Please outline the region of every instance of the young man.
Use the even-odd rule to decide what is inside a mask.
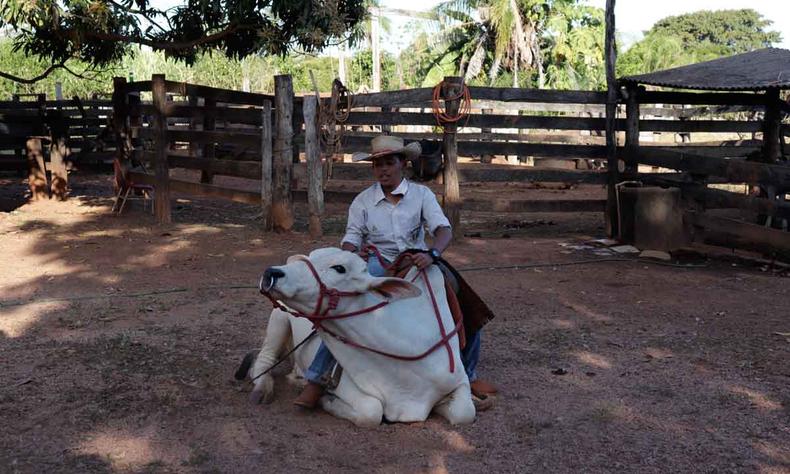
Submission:
[[[354,153],[352,161],[372,161],[374,178],[377,182],[357,195],[350,207],[346,233],[341,242],[341,249],[357,253],[367,244],[374,245],[389,264],[401,253],[408,249],[422,249],[428,251],[413,255],[413,262],[421,269],[430,266],[449,245],[452,239],[451,226],[432,191],[428,187],[403,179],[403,173],[407,160],[417,158],[421,152],[420,143],[414,142],[406,146],[401,138],[383,135],[372,139],[372,153]],[[334,367],[335,361],[326,346],[322,343],[313,362],[305,375],[309,383],[294,403],[305,408],[314,408],[323,392],[323,377]],[[480,330],[467,343],[461,355],[474,394],[481,398],[497,392],[492,385],[476,378],[475,370],[479,358],[480,342]],[[384,276],[385,270],[375,255],[368,255],[368,271],[375,276]],[[433,247],[428,249],[423,237],[426,225],[433,238]]]

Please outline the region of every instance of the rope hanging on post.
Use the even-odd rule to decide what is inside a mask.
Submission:
[[[458,122],[464,118],[468,119],[471,108],[471,94],[467,85],[463,83],[461,92],[457,95],[453,97],[442,97],[442,92],[446,83],[442,81],[434,87],[432,95],[432,110],[438,126],[444,128],[445,124]],[[461,99],[459,110],[457,115],[451,115],[447,113],[442,102],[456,100]]]
[[[345,87],[339,79],[334,79],[332,86],[331,98],[327,107],[323,102],[319,103],[319,117],[321,144],[327,155],[332,155],[340,152],[342,144],[342,140],[345,130],[345,123],[349,116],[352,106],[353,101],[351,92]]]

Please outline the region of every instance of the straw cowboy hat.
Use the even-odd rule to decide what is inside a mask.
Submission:
[[[388,135],[382,135],[374,138],[371,142],[371,153],[363,152],[357,152],[352,155],[352,162],[356,162],[370,160],[379,157],[397,154],[401,154],[407,159],[413,159],[419,157],[422,150],[419,142],[414,142],[404,145],[404,140],[399,137]]]

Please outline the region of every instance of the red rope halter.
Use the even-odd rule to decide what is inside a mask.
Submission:
[[[341,319],[370,313],[389,304],[389,301],[383,301],[369,307],[350,312],[330,315],[329,312],[337,308],[341,297],[363,296],[366,292],[348,292],[326,287],[312,263],[306,258],[299,259],[306,264],[319,286],[319,293],[316,305],[311,315],[289,308],[276,299],[267,291],[263,287],[263,283],[261,279],[260,292],[269,299],[274,307],[297,317],[301,317],[312,321],[314,329],[320,329],[344,344],[398,360],[409,361],[416,361],[424,358],[439,348],[445,346],[448,352],[450,373],[454,373],[455,365],[452,349],[449,342],[460,330],[462,322],[461,320],[450,332],[446,332],[432,287],[425,271],[420,269],[416,278],[422,275],[432,302],[434,313],[440,329],[441,339],[425,351],[417,355],[403,355],[390,353],[358,343],[329,329],[323,325],[323,321]],[[373,246],[367,246],[366,249],[373,251],[385,269],[388,269],[409,255],[403,253],[392,265],[386,265],[378,250]],[[325,297],[328,302],[325,310],[321,310]]]

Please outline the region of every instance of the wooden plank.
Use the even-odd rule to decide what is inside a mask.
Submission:
[[[640,104],[677,104],[700,105],[765,105],[764,94],[723,92],[725,93],[713,92],[688,92],[666,91],[646,91],[640,94],[639,101]]]
[[[691,184],[680,184],[683,194],[687,195],[693,198],[703,200],[706,208],[716,209],[727,208],[735,208],[753,212],[759,214],[769,215],[780,218],[786,218],[790,219],[790,203],[783,202],[749,195],[738,194],[723,190],[698,186]]]
[[[272,216],[273,192],[272,172],[273,166],[273,151],[272,147],[273,137],[272,129],[271,100],[264,100],[261,115],[262,128],[261,133],[261,207],[263,227],[265,231],[271,231],[273,227]]]
[[[190,95],[194,95],[206,98],[213,98],[218,102],[242,104],[259,104],[264,100],[271,100],[275,98],[271,95],[229,90],[181,82],[167,81],[166,84],[167,92],[177,94],[186,97]]]
[[[538,168],[522,166],[481,164],[473,163],[458,163],[458,175],[460,183],[477,182],[558,182],[584,184],[604,184],[606,180],[606,172],[584,171]],[[333,180],[370,181],[371,177],[370,165],[346,163],[335,163],[334,168]],[[294,173],[298,182],[304,182],[307,178],[306,163],[295,164]],[[667,173],[673,175],[677,173]]]
[[[666,120],[640,120],[639,127],[641,131],[672,132],[698,132],[717,133],[756,132],[761,131],[761,123],[756,121],[714,120],[690,120],[686,121]]]
[[[757,146],[709,146],[689,144],[667,144],[656,142],[654,143],[640,143],[640,149],[646,149],[659,148],[684,153],[696,154],[698,155],[723,158],[742,158],[759,149]]]
[[[261,176],[261,163],[252,161],[240,161],[220,160],[205,158],[197,158],[169,155],[168,158],[168,163],[171,168],[181,168],[195,170],[200,170],[211,175],[222,175],[238,177],[258,180]]]
[[[546,116],[542,115],[492,115],[472,114],[458,124],[462,127],[484,128],[517,128],[559,130],[577,130],[594,131],[605,130],[606,120],[602,118]],[[666,132],[701,132],[716,133],[757,132],[762,130],[761,122],[754,121],[716,120],[693,120],[689,121],[641,119],[639,128],[643,131]],[[433,126],[437,124],[433,114],[408,112],[356,112],[351,112],[346,123],[350,125],[378,125],[382,126],[401,125],[414,125]],[[627,122],[618,118],[615,122],[615,129],[619,131],[627,131]]]
[[[667,149],[641,147],[638,151],[623,150],[623,154],[636,153],[633,159],[637,160],[640,164],[644,164],[685,171],[702,175],[712,175],[727,178],[730,182],[772,185],[776,186],[780,189],[790,189],[790,166],[765,164],[740,160],[731,160],[677,152]]]
[[[249,107],[229,106],[216,106],[215,119],[223,121],[260,126],[261,122],[260,111],[260,107],[248,106]],[[183,119],[195,118],[199,119],[203,118],[207,109],[203,106],[184,105],[179,103],[170,102],[168,105],[167,111],[170,118],[185,118]],[[150,113],[152,106],[148,105],[142,105],[139,110],[143,113]],[[211,98],[210,99],[216,103],[215,99]]]
[[[273,197],[272,212],[273,226],[276,231],[291,231],[294,221],[291,194],[292,157],[293,117],[293,88],[291,75],[276,75],[275,80],[275,136],[273,152]]]
[[[307,178],[309,213],[309,231],[312,238],[317,239],[323,235],[321,221],[324,211],[324,204],[322,170],[320,151],[318,120],[318,102],[316,97],[306,96],[303,102],[303,111],[305,131]]]
[[[168,139],[173,142],[178,142],[208,144],[224,144],[241,145],[256,149],[260,146],[260,134],[258,133],[214,131],[168,130]]]
[[[518,128],[569,130],[603,130],[605,123],[604,119],[596,118],[565,117],[532,115],[492,115],[472,114],[458,123],[458,127],[491,128]],[[399,112],[350,112],[346,125],[413,125],[436,126],[436,120],[433,114],[425,113]]]
[[[136,81],[127,83],[126,88],[127,92],[143,92],[150,91],[152,86],[152,81]]]
[[[593,145],[605,145],[605,139],[601,137],[582,135],[575,131],[551,133],[528,133],[524,134],[510,133],[471,133],[461,131],[457,133],[459,141],[507,141],[531,143],[559,143]],[[432,132],[397,132],[397,136],[401,137],[408,141],[413,140],[437,140],[441,138],[441,134]],[[380,132],[370,131],[352,131],[344,131],[344,137],[365,137],[369,139],[380,134]]]
[[[458,142],[458,155],[471,157],[485,153],[496,155],[519,155],[571,159],[587,158],[592,159],[604,159],[605,155],[605,146],[528,143],[511,143],[493,142],[489,143],[479,142]]]
[[[705,243],[734,248],[741,248],[760,251],[766,254],[779,254],[786,258],[790,258],[790,232],[778,230],[723,217],[712,216],[707,213],[701,213],[685,212],[683,218],[694,226],[704,229],[703,239]]]
[[[578,145],[531,143],[501,142],[457,141],[458,156],[473,157],[486,153],[494,155],[520,155],[557,158],[572,159],[584,158],[593,159],[605,159],[605,147],[593,145]],[[349,136],[343,139],[343,150],[350,150],[365,149],[369,144],[369,138]]]
[[[175,179],[169,179],[170,191],[175,192],[204,197],[225,199],[246,204],[260,205],[260,193],[256,192],[222,187],[214,185],[187,181]],[[151,175],[137,172],[130,172],[129,176],[137,182],[143,184],[156,185],[156,177]]]
[[[454,240],[459,240],[463,235],[461,227],[460,210],[460,204],[461,200],[457,166],[458,148],[456,132],[457,128],[457,122],[444,123],[443,136],[443,154],[444,160],[443,175],[444,197],[443,201],[445,213],[452,227]],[[459,113],[464,85],[463,78],[458,76],[446,76],[443,81],[442,90],[442,95],[445,99],[445,114],[450,117],[456,117]]]
[[[155,172],[155,193],[154,206],[157,222],[161,224],[168,224],[172,222],[170,195],[170,184],[168,160],[169,139],[167,127],[166,107],[167,103],[165,75],[155,73],[152,77],[152,84],[151,89],[156,113],[154,117],[154,127],[155,134],[154,149],[156,156],[154,164]]]
[[[389,106],[396,107],[416,106],[429,107],[432,97],[433,88],[419,88],[399,91],[392,91],[364,94],[355,94],[351,96],[351,104],[352,108]],[[345,107],[346,103],[339,104]]]
[[[461,205],[462,209],[466,211],[495,212],[511,212],[518,213],[541,212],[551,213],[558,212],[603,212],[606,207],[606,200],[517,200],[497,199],[493,200],[479,199],[464,199]]]
[[[516,101],[525,102],[564,103],[591,104],[604,104],[606,101],[606,94],[602,92],[567,90],[530,89],[514,88],[476,87],[470,87],[470,92],[473,99],[478,100],[490,100],[510,102]]]

